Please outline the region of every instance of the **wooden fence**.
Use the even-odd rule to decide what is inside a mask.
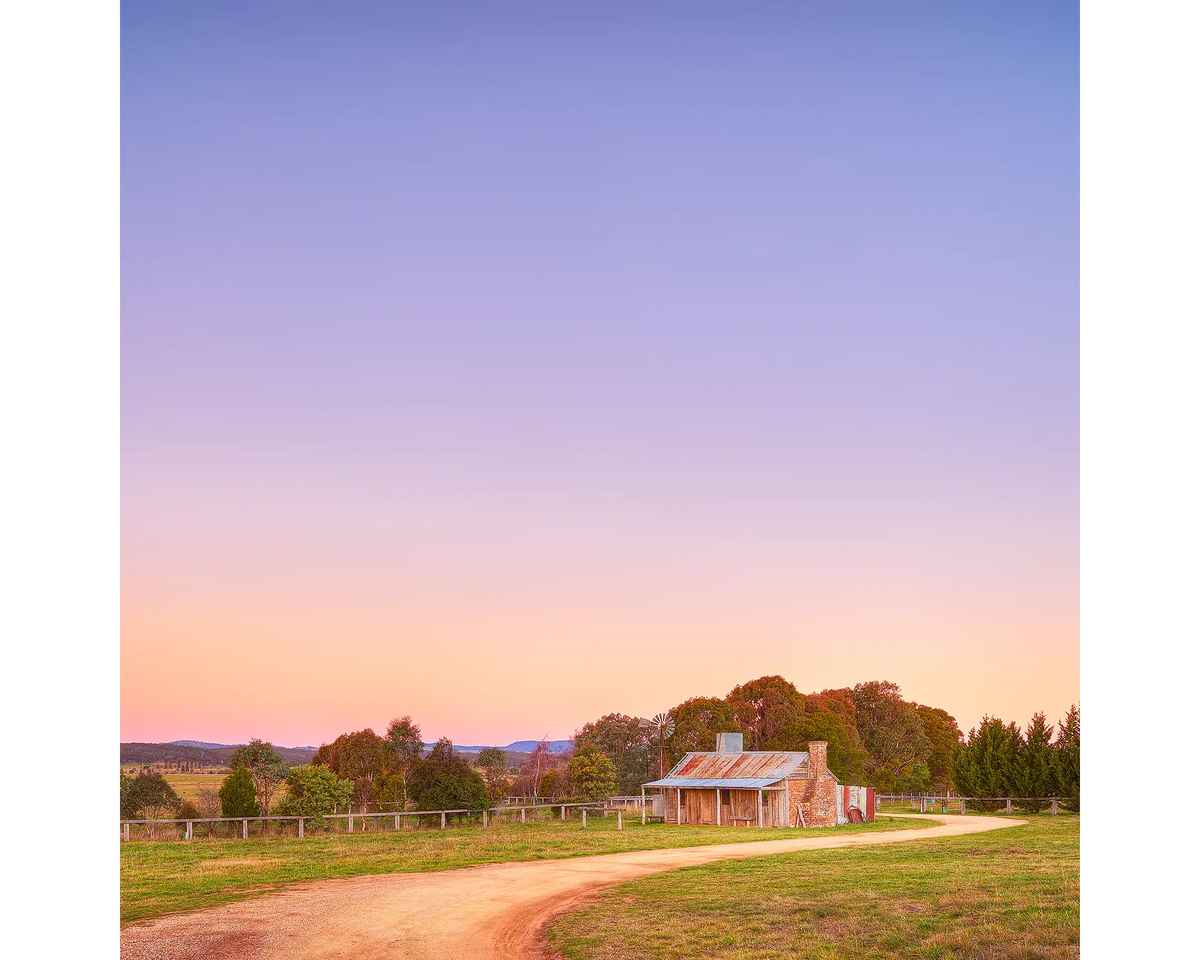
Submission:
[[[1012,797],[980,798],[959,797],[950,795],[894,794],[877,794],[875,804],[877,813],[883,801],[896,802],[909,802],[910,808],[924,813],[941,804],[943,812],[947,812],[947,808],[953,805],[961,805],[961,814],[967,814],[968,803],[1005,803],[1005,812],[1011,815],[1013,802],[1045,804],[1049,801],[1052,815],[1058,815],[1058,805],[1060,801],[1070,801],[1074,798],[1052,797],[1026,798]]]
[[[305,837],[304,822],[315,820],[346,820],[348,832],[353,833],[356,820],[364,822],[372,818],[378,823],[381,819],[394,818],[394,830],[402,830],[402,819],[410,817],[440,818],[440,829],[446,829],[446,815],[466,816],[471,819],[481,815],[482,826],[487,827],[489,812],[496,821],[501,813],[520,814],[520,823],[527,823],[527,810],[544,811],[560,808],[560,818],[566,821],[568,808],[578,808],[582,816],[582,826],[586,828],[588,810],[598,811],[607,818],[608,809],[603,802],[543,803],[519,807],[508,805],[477,810],[463,809],[424,811],[357,813],[338,813],[307,817],[274,815],[250,817],[222,817],[212,818],[120,820],[122,841],[130,841],[130,825],[171,824],[177,826],[184,825],[184,840],[193,840],[195,823],[242,823],[242,839],[248,839],[250,822],[266,823],[272,821],[297,822],[297,837]],[[618,829],[623,830],[622,810],[617,809]]]

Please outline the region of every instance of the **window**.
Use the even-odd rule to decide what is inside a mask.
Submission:
[[[728,805],[731,803],[730,790],[728,789],[721,789],[721,801],[722,805]]]

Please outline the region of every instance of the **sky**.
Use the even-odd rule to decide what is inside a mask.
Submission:
[[[965,731],[985,714],[1025,723],[1037,709],[1057,721],[1079,697],[1079,110],[1078,7],[1051,3],[182,3],[157,1],[122,5],[122,739],[314,744],[409,713],[427,735],[472,744],[564,736],[610,711],[647,716],[765,674],[783,674],[803,692],[887,678],[911,699],[950,710]]]

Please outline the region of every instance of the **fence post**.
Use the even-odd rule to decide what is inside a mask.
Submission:
[[[1012,798],[1006,798],[1006,814],[1011,814],[1012,810]]]
[[[302,817],[298,819],[298,837],[303,839],[304,835],[304,820]]]
[[[586,807],[581,809],[582,817],[582,827],[586,829],[587,811]]]
[[[348,832],[353,834],[353,816],[352,811],[348,816]]]
[[[482,826],[487,828],[488,824],[488,810],[484,809],[482,812]]]
[[[566,821],[566,813],[567,807],[565,803],[561,805],[561,820]]]
[[[248,839],[248,820],[243,818],[242,825],[242,839]]]
[[[396,814],[394,818],[394,829],[398,832],[401,828],[401,818],[399,814]]]
[[[123,825],[123,840],[128,842],[130,838],[130,826],[128,822]]]
[[[1058,802],[1057,798],[1053,798],[1051,802],[1051,813],[1056,816],[1058,811]]]
[[[619,808],[617,811],[617,826],[619,831],[623,829],[622,812]]]
[[[967,815],[967,801],[964,797],[961,802],[961,811],[963,815]]]
[[[443,831],[446,827],[446,815],[444,811],[441,814],[441,828]]]
[[[602,814],[604,818],[607,818],[609,810],[608,809],[607,802],[604,808],[603,807],[603,812]]]
[[[193,821],[186,821],[185,834],[185,840],[191,840],[193,835]]]
[[[526,809],[523,805],[521,808],[521,822],[522,824],[526,823]]]

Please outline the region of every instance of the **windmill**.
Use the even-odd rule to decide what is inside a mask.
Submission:
[[[669,713],[661,713],[651,719],[642,718],[638,720],[640,728],[648,729],[652,740],[656,740],[658,744],[660,757],[660,779],[664,774],[665,741],[670,738],[675,729],[675,722]]]

